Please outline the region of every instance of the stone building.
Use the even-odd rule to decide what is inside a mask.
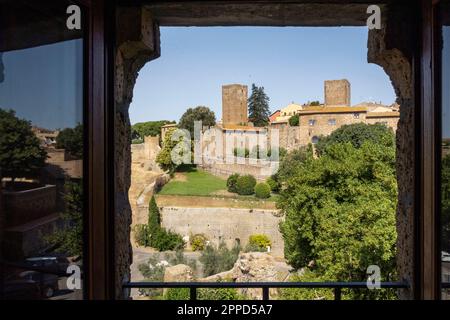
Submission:
[[[346,80],[328,80],[324,82],[325,100],[325,104],[317,106],[302,106],[291,104],[281,109],[280,114],[275,120],[270,122],[269,131],[278,129],[280,142],[279,143],[280,147],[290,150],[311,143],[316,144],[320,136],[327,136],[340,127],[346,125],[357,123],[363,123],[372,124],[381,123],[391,128],[396,132],[400,114],[398,105],[385,106],[380,103],[365,102],[352,106],[350,104],[350,83]],[[295,127],[289,126],[289,119],[295,115],[299,115],[299,126]]]
[[[247,104],[248,96],[248,87],[244,85],[236,84],[231,84],[222,86],[222,122],[224,126],[229,124],[242,125],[248,122]]]
[[[330,106],[351,106],[351,99],[350,82],[346,79],[341,80],[329,80],[325,81],[324,87],[325,105]]]

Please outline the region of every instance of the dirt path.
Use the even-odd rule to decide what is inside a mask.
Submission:
[[[230,198],[207,196],[196,196],[162,195],[156,195],[158,206],[163,207],[169,206],[182,207],[216,207],[220,208],[224,207],[233,208],[241,208],[258,209],[275,210],[276,208],[275,202],[271,201],[258,200],[242,199]]]

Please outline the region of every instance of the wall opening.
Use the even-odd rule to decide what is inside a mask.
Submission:
[[[159,24],[180,25],[233,25],[245,24],[232,14],[235,7],[228,8],[229,22],[226,14],[220,18],[196,17],[196,6],[190,7],[189,15],[184,17],[172,16],[170,8],[157,7],[119,9],[118,26],[132,20],[138,21],[139,28],[124,30],[118,35],[118,51],[116,57],[116,113],[117,139],[116,169],[118,173],[116,184],[116,235],[117,275],[122,279],[130,279],[131,252],[140,246],[136,245],[136,234],[147,234],[143,227],[134,226],[147,224],[148,212],[159,211],[165,231],[178,232],[182,240],[192,249],[194,241],[201,246],[215,245],[219,247],[221,238],[236,242],[234,232],[217,226],[217,221],[208,222],[205,218],[215,214],[227,220],[237,214],[236,226],[240,224],[238,208],[230,207],[224,202],[217,204],[209,199],[201,199],[202,206],[192,204],[194,196],[205,197],[201,188],[207,183],[213,185],[213,199],[219,198],[222,189],[229,194],[226,178],[235,172],[244,175],[249,173],[245,160],[251,158],[252,150],[233,150],[233,156],[244,159],[244,167],[210,166],[200,166],[194,170],[188,165],[174,172],[164,173],[172,168],[161,168],[157,162],[158,156],[164,148],[165,138],[178,125],[185,110],[177,110],[178,116],[164,117],[169,107],[160,107],[149,103],[148,108],[158,109],[149,120],[162,121],[147,128],[143,125],[135,126],[145,109],[133,110],[130,122],[129,106],[134,107],[132,103],[133,89],[140,87],[140,79],[136,81],[139,70],[145,78],[145,68],[157,69],[163,62],[162,58],[141,69],[146,62],[164,55],[164,29],[160,29]],[[363,123],[374,126],[386,124],[397,132],[394,161],[394,179],[398,184],[394,196],[394,218],[391,222],[398,237],[394,242],[397,252],[395,260],[399,278],[411,280],[413,271],[413,183],[411,183],[414,157],[413,138],[413,111],[414,103],[411,64],[412,54],[408,43],[392,43],[392,34],[401,31],[410,21],[398,22],[395,17],[399,9],[395,7],[386,8],[382,29],[367,32],[367,61],[380,65],[392,81],[396,98],[387,105],[373,101],[355,101],[354,92],[358,92],[358,85],[351,91],[351,81],[326,82],[323,89],[324,95],[311,95],[310,101],[280,103],[272,107],[266,126],[250,124],[247,108],[247,97],[251,96],[253,79],[245,79],[246,89],[242,86],[219,87],[219,103],[192,102],[193,106],[213,103],[217,116],[229,103],[231,119],[222,115],[219,123],[223,137],[232,136],[236,139],[245,136],[262,134],[258,128],[269,127],[276,129],[286,141],[278,140],[288,152],[317,141],[320,150],[320,136],[328,136],[339,127]],[[165,273],[163,281],[189,281],[201,274],[205,277],[204,270],[197,272],[198,263],[190,256],[182,258],[173,255],[174,270]],[[359,12],[356,7],[346,13],[348,17],[327,18],[326,13],[321,19],[305,20],[304,25],[324,26],[337,25],[362,25],[361,14],[353,15],[349,12]],[[261,234],[248,234],[238,237],[249,244],[259,244],[272,258],[276,252],[276,245],[261,232],[267,225],[259,226]],[[277,212],[271,212],[269,201],[263,200],[265,208],[246,208],[252,217],[271,216],[275,224],[286,218]],[[134,257],[131,275],[141,272],[138,264],[147,258],[147,252],[141,248]],[[194,69],[187,85],[195,88],[201,74]],[[267,181],[271,174],[254,171],[255,183]],[[196,221],[206,221],[205,232],[191,232]],[[163,74],[154,72],[154,87],[164,82]],[[184,91],[176,85],[167,100]],[[153,260],[147,263],[147,275],[150,263],[159,263],[168,258],[155,254],[160,261]],[[262,25],[261,20],[248,19],[248,25]],[[398,294],[402,298],[411,297],[411,293],[404,290]],[[145,131],[154,131],[154,137],[142,136]],[[145,101],[135,91],[134,101]],[[295,252],[295,248],[283,246],[283,251]],[[152,205],[153,190],[160,190]],[[281,238],[289,237],[289,224]],[[211,281],[218,281],[210,271],[209,275]],[[286,87],[292,86],[292,82],[287,81],[284,76]],[[383,158],[380,162],[385,164],[392,159]],[[331,10],[333,5],[326,5],[327,10]],[[315,269],[313,258],[310,268]],[[181,264],[192,268],[179,268]],[[279,20],[280,25],[290,24]],[[275,26],[274,20],[266,23]],[[309,61],[315,61],[313,53]],[[321,80],[337,80],[332,77]],[[163,45],[160,49],[160,34]],[[306,46],[306,51],[315,52]],[[370,81],[371,85],[379,82]],[[268,90],[268,85],[261,83]],[[316,122],[311,126],[311,119]],[[212,141],[218,141],[216,136]]]

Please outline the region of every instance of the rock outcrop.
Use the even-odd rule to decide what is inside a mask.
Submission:
[[[241,282],[278,282],[286,281],[288,278],[290,273],[291,267],[283,261],[279,261],[269,254],[261,252],[252,252],[248,253],[241,253],[238,259],[231,270],[207,277],[200,280],[206,282],[226,281]],[[244,289],[239,289],[240,293],[245,295],[251,299],[262,299],[262,290],[258,288],[254,289],[242,288]],[[271,289],[270,294],[272,298],[278,295],[278,289]]]

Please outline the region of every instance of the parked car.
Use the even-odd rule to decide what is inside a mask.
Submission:
[[[4,284],[3,288],[0,288],[0,300],[37,300],[41,299],[41,294],[39,286],[33,281],[26,280],[20,279],[8,281],[7,280]]]
[[[25,265],[31,268],[35,269],[33,268],[40,269],[35,271],[40,271],[46,273],[58,274],[60,276],[66,275],[67,269],[70,264],[69,260],[65,257],[51,256],[43,256],[41,257],[30,257],[25,260]]]
[[[42,273],[34,271],[25,271],[19,274],[20,279],[36,284],[39,289],[40,294],[42,298],[51,298],[58,289],[58,279],[59,279],[57,275],[53,274]]]

